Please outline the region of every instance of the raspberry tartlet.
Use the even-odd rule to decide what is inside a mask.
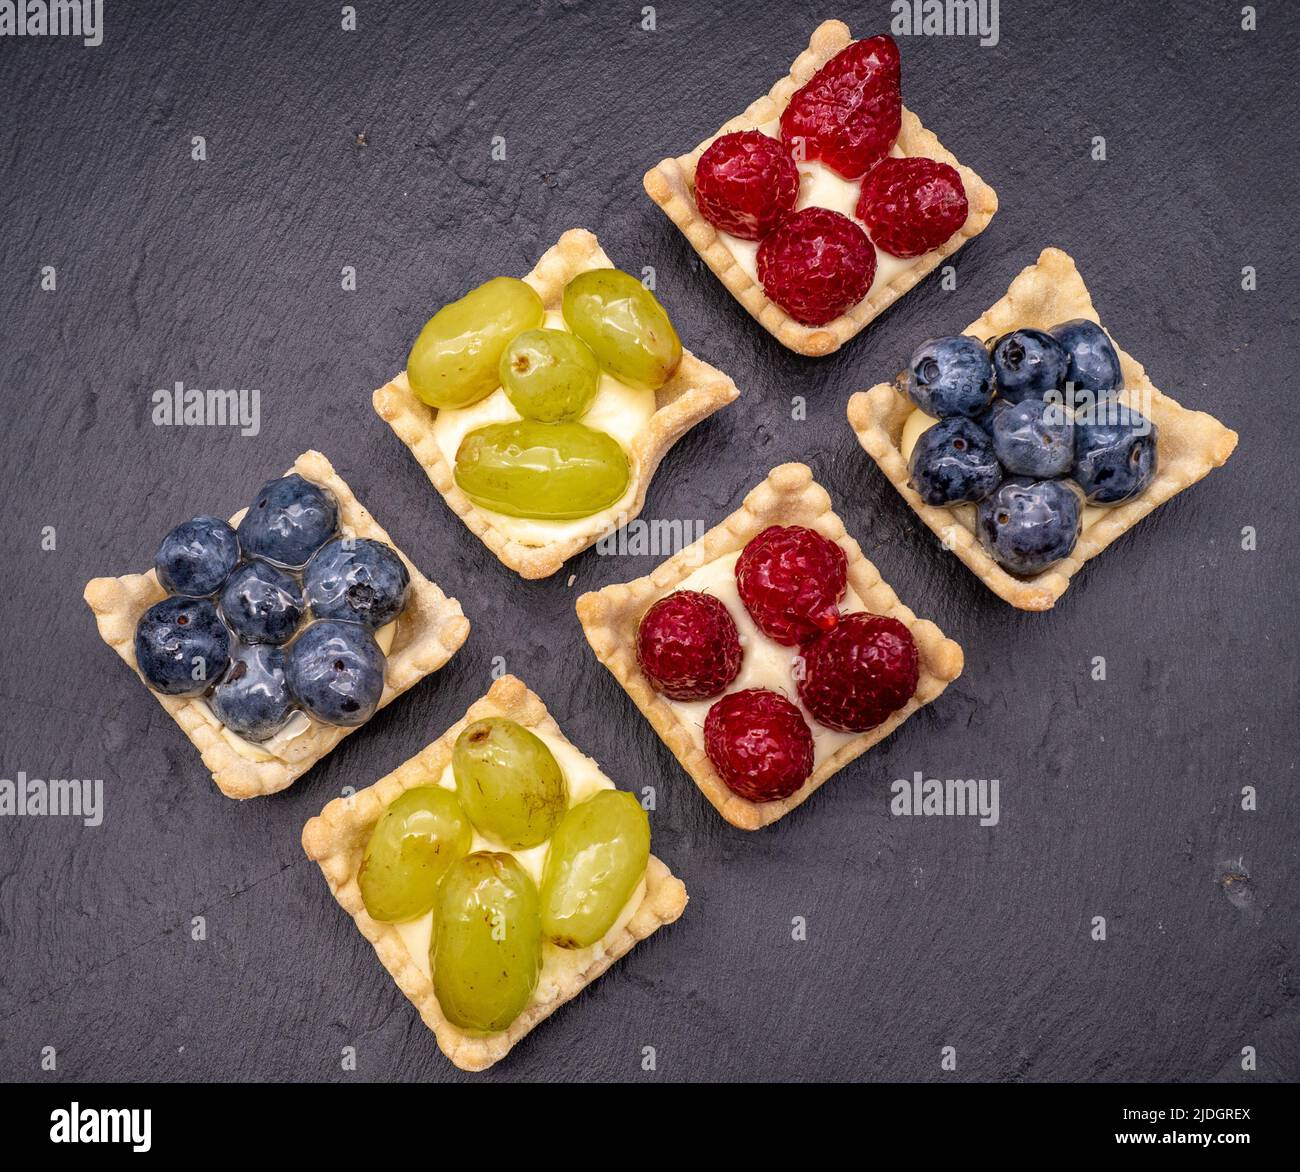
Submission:
[[[589,644],[725,820],[748,831],[773,823],[804,801],[833,774],[898,728],[912,713],[936,699],[963,668],[961,647],[901,603],[832,511],[829,496],[803,464],[777,466],[746,498],[741,508],[647,576],[581,596],[576,606]],[[668,641],[673,656],[646,655],[643,644]],[[682,683],[688,684],[687,699],[673,698]]]
[[[149,572],[91,580],[83,592],[103,638],[138,675],[199,751],[218,788],[228,797],[243,799],[279,792],[312,767],[375,712],[447,662],[468,637],[469,623],[456,600],[448,597],[404,556],[323,455],[309,450],[280,479],[266,483],[251,504],[226,523],[207,515],[178,526],[167,535]]]
[[[566,560],[639,515],[649,483],[665,453],[686,431],[734,400],[739,392],[730,377],[684,349],[664,309],[638,279],[615,269],[592,233],[575,228],[565,233],[524,278],[494,277],[440,308],[421,330],[410,353],[407,369],[372,395],[374,409],[404,442],[449,506],[504,565],[530,580],[555,574]]]
[[[1104,332],[1083,279],[1068,254],[1050,247],[1016,277],[1005,296],[958,335],[922,343],[897,380],[851,396],[847,415],[860,443],[924,523],[997,595],[1020,610],[1049,610],[1067,589],[1073,574],[1150,512],[1227,461],[1237,443],[1238,435],[1208,413],[1188,410],[1155,388],[1142,366]]]
[[[818,27],[786,77],[690,154],[664,160],[645,175],[644,186],[733,295],[783,346],[814,357],[835,351],[987,225],[998,207],[995,192],[974,172],[960,164],[902,103],[902,74],[897,43],[885,34],[854,41],[844,23],[829,20]]]
[[[453,727],[391,773],[349,797],[333,800],[302,829],[303,850],[319,865],[331,891],[456,1067],[478,1072],[498,1062],[531,1030],[659,928],[676,920],[687,906],[686,888],[650,850],[650,822],[635,795],[618,790],[597,764],[569,741],[539,698],[513,676],[498,679]]]

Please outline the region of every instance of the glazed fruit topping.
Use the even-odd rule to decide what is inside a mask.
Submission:
[[[968,202],[960,175],[948,164],[924,157],[890,158],[882,160],[864,179],[856,213],[865,224],[872,240],[881,250],[901,258],[917,257],[940,246],[965,223],[968,213]]]
[[[821,725],[845,732],[861,732],[875,727],[906,705],[916,691],[919,678],[919,655],[908,627],[892,618],[857,612],[843,616],[834,629],[810,640],[801,647],[803,666],[798,683],[799,696],[807,709]]]
[[[847,561],[838,544],[803,526],[771,526],[754,537],[744,548],[734,567],[739,596],[756,625],[765,635],[781,645],[793,646],[818,633],[832,629],[840,618],[839,605],[847,586]]]
[[[1075,389],[1089,392],[1096,397],[1104,397],[1122,388],[1122,372],[1118,355],[1109,338],[1098,324],[1087,319],[1074,319],[1054,326],[1049,332],[1063,346],[1069,358],[1065,378]]]
[[[175,696],[196,696],[205,692],[226,673],[232,640],[213,603],[207,599],[168,597],[148,609],[137,624],[134,647],[137,666],[149,685],[159,693]]]
[[[734,681],[741,668],[742,650],[736,625],[725,605],[714,596],[682,589],[659,599],[647,610],[638,627],[636,654],[641,668],[654,687],[672,700],[687,701],[703,699],[718,695]]]
[[[876,253],[864,230],[848,217],[827,208],[807,207],[790,215],[760,243],[757,254],[757,274],[767,296],[798,321],[810,325],[825,325],[866,297],[876,275]]]
[[[305,608],[302,588],[297,577],[259,558],[242,563],[228,578],[220,596],[221,611],[229,628],[245,643],[282,644],[289,640],[297,629]]]
[[[937,419],[957,415],[974,417],[987,408],[994,394],[993,369],[987,348],[976,338],[963,335],[926,340],[914,352],[899,379],[899,387],[921,411]]]
[[[617,269],[607,268],[581,272],[566,284],[562,299],[562,315],[570,330],[591,349],[602,369],[630,387],[658,391],[675,373],[682,357],[682,345],[666,311],[651,292],[636,278]]]
[[[1013,403],[1029,397],[1041,398],[1064,385],[1069,364],[1069,356],[1063,345],[1048,333],[1039,329],[1023,328],[1000,337],[993,345],[992,360],[998,393]]]
[[[1002,471],[990,436],[972,420],[959,415],[943,420],[926,430],[918,439],[909,459],[910,484],[926,504],[939,506],[979,501],[993,491],[1002,480]]]
[[[315,617],[356,622],[374,632],[393,621],[405,608],[409,596],[410,576],[403,559],[389,546],[376,540],[340,538],[328,543],[319,550],[303,575],[306,599]]]
[[[799,159],[819,160],[848,180],[860,178],[889,154],[901,127],[900,61],[897,45],[890,36],[880,35],[850,44],[825,64],[791,99],[780,119],[781,137]]]
[[[1012,478],[1007,480],[990,496],[979,504],[977,519],[977,532],[984,547],[1005,569],[1022,576],[1040,572],[1070,553],[1076,544],[1081,528],[1081,505],[1078,491],[1065,480],[1032,480],[1025,478]]]
[[[1081,416],[1075,430],[1073,477],[1091,504],[1114,505],[1132,499],[1150,484],[1157,471],[1157,428],[1139,412],[1128,407],[1107,402]]]
[[[364,628],[354,623],[323,620],[309,625],[289,648],[286,675],[291,693],[307,713],[325,723],[343,726],[359,726],[372,716],[383,693],[385,658],[371,634]]]
[[[1074,425],[1072,416],[1063,404],[1030,397],[1017,403],[999,400],[987,419],[997,458],[1008,473],[1040,479],[1069,475],[1074,458]]]
[[[706,755],[730,790],[749,800],[760,802],[786,798],[800,788],[812,772],[814,761],[814,740],[802,713],[790,700],[768,689],[749,689],[729,694],[712,705],[705,720],[704,737]]]
[[[434,905],[441,878],[454,863],[470,851],[474,831],[454,792],[435,785],[421,785],[407,790],[391,802],[377,823],[365,848],[357,878],[366,910],[373,919],[385,922],[404,922],[426,914]]]
[[[574,334],[557,329],[537,329],[518,334],[502,353],[498,372],[501,383],[511,403],[521,416],[546,422],[576,419],[590,407],[598,391],[600,367],[590,347]]]
[[[336,532],[338,525],[338,504],[329,491],[295,473],[264,484],[238,526],[238,538],[245,555],[262,558],[286,567],[297,568],[304,566],[315,552]]]
[[[211,516],[200,516],[179,525],[164,538],[155,557],[154,566],[160,583],[168,593],[197,597],[206,597],[216,593],[239,559],[239,545],[235,532],[227,522]]]
[[[288,688],[285,671],[287,660],[284,648],[270,644],[240,645],[232,647],[230,667],[223,680],[214,688],[210,700],[211,708],[222,724],[239,736],[256,743],[264,741],[282,728],[294,712],[294,702]]]
[[[720,136],[706,150],[698,162],[695,177],[695,199],[701,215],[719,230],[745,240],[760,240],[794,209],[799,192],[800,176],[790,150],[780,141],[758,131],[741,131]]]
[[[566,778],[547,745],[537,735],[515,721],[502,717],[492,717],[472,722],[459,734],[453,750],[452,765],[460,801],[477,830],[511,849],[527,849],[539,845],[552,835],[568,808],[569,794]]]

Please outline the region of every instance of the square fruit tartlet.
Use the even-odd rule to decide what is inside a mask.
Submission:
[[[594,651],[724,819],[741,829],[754,830],[778,820],[812,795],[832,775],[894,731],[919,708],[934,701],[962,671],[963,651],[930,621],[919,619],[901,603],[832,510],[829,496],[803,464],[777,466],[724,521],[645,577],[585,594],[576,602],[580,621]]]
[[[395,545],[322,454],[308,450],[283,477],[263,484],[250,506],[227,521],[200,515],[168,532],[148,573],[92,579],[83,591],[103,638],[139,676],[199,751],[221,793],[240,800],[283,790],[380,709],[448,661],[468,637],[469,625],[458,603],[425,577]]]
[[[1102,327],[1088,291],[1070,255],[1050,247],[1016,277],[1005,295],[960,335],[922,342],[895,383],[884,383],[850,397],[847,417],[861,444],[920,518],[994,593],[1018,609],[1040,611],[1051,608],[1068,587],[1074,573],[1158,506],[1226,462],[1237,444],[1238,435],[1209,414],[1187,409],[1155,388],[1141,364],[1117,345]]]
[[[686,888],[651,851],[649,818],[633,794],[617,790],[596,763],[572,745],[535,694],[516,678],[506,675],[435,742],[373,785],[347,798],[335,799],[303,828],[303,848],[320,866],[330,889],[456,1066],[474,1072],[500,1061],[520,1039],[648,936],[680,916],[687,902]]]
[[[523,279],[496,277],[439,310],[416,339],[405,371],[373,394],[373,407],[411,451],[447,504],[502,562],[528,580],[550,576],[572,556],[636,517],[643,506],[648,485],[665,453],[689,429],[735,399],[739,392],[729,377],[684,349],[664,309],[639,280],[614,268],[592,233],[576,228],[565,233]]]
[[[663,160],[645,175],[644,187],[742,306],[784,346],[806,356],[833,353],[970,239],[984,231],[998,207],[995,193],[976,173],[958,161],[902,102],[898,47],[887,34],[854,42],[845,23],[829,20],[818,27],[786,77],[689,154]]]

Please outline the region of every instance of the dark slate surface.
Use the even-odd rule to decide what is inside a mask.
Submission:
[[[340,32],[339,4],[109,4],[105,45],[1,40],[0,357],[4,410],[3,775],[103,778],[107,812],[98,829],[64,818],[0,819],[0,1076],[23,1079],[449,1079],[457,1076],[300,851],[300,826],[331,797],[386,773],[453,722],[487,686],[494,655],[541,694],[572,738],[626,786],[657,785],[656,849],[690,884],[689,912],[526,1040],[490,1079],[1275,1079],[1300,1077],[1296,751],[1295,268],[1283,207],[1294,206],[1295,6],[1261,3],[1259,32],[1241,32],[1239,4],[1002,3],[998,47],[949,36],[903,39],[905,99],[1002,197],[992,228],[960,254],[955,292],[929,279],[836,357],[816,363],[784,352],[739,309],[640,189],[646,167],[695,143],[781,75],[827,9],[820,5],[659,5],[657,31],[642,32],[640,4],[451,5],[361,2],[359,32]],[[623,268],[656,267],[660,293],[689,345],[736,377],[743,398],[680,442],[651,485],[645,516],[716,522],[777,462],[808,460],[854,533],[904,600],[964,644],[967,672],[946,695],[774,829],[749,836],[722,823],[588,650],[572,610],[579,591],[643,574],[657,559],[581,556],[551,581],[522,584],[461,527],[368,404],[434,306],[494,273],[522,273],[565,228],[588,225]],[[229,513],[304,448],[321,448],[422,568],[462,601],[475,629],[463,652],[281,796],[236,805],[215,791],[187,740],[99,638],[80,594],[88,577],[145,567],[162,532],[195,512]],[[858,448],[843,415],[849,393],[891,374],[918,339],[961,328],[1049,243],[1075,255],[1106,323],[1167,393],[1218,415],[1242,434],[1233,461],[1110,548],[1047,616],[1013,612],[938,547]],[[888,783],[914,773],[1001,779],[1001,825],[889,816]],[[152,426],[150,393],[175,382],[262,389],[262,432]],[[855,32],[887,27],[884,2],[849,6]],[[790,421],[790,395],[807,396],[809,420]],[[206,136],[209,161],[191,161],[191,135]],[[42,265],[57,267],[57,292],[39,290]],[[956,1047],[957,1075],[940,1071],[942,1046]],[[340,1070],[342,1047],[357,1047],[357,1073]],[[1244,265],[1258,267],[1258,291],[1240,289]],[[356,266],[358,290],[340,290],[342,266]],[[39,550],[41,527],[56,527],[57,550]],[[1094,135],[1106,137],[1107,162],[1088,157]],[[1107,942],[1089,940],[1096,915],[1107,917]],[[641,1072],[644,1046],[656,1047],[657,1073]],[[1106,657],[1107,681],[1090,680],[1092,657]],[[1258,811],[1240,809],[1245,785],[1257,787]]]

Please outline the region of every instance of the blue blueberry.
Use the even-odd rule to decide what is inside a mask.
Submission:
[[[238,735],[254,742],[263,741],[282,728],[294,711],[294,703],[289,691],[286,678],[287,655],[284,649],[278,646],[238,644],[232,649],[230,670],[214,690],[210,698],[211,707],[221,723]]]
[[[1075,430],[1075,457],[1072,474],[1091,504],[1112,505],[1128,500],[1142,492],[1151,482],[1157,470],[1157,428],[1138,412],[1124,405],[1109,402],[1098,405],[1095,410],[1078,416]]]
[[[242,563],[229,577],[220,597],[221,610],[226,622],[237,636],[246,643],[282,644],[290,639],[296,630],[305,610],[302,587],[293,575],[265,561],[255,559]]]
[[[1113,344],[1098,324],[1086,319],[1074,319],[1054,326],[1049,332],[1066,350],[1068,357],[1066,378],[1076,389],[1089,392],[1096,397],[1103,397],[1121,389],[1123,380],[1120,362]]]
[[[951,336],[926,341],[913,352],[908,367],[900,376],[900,387],[916,406],[929,415],[939,418],[958,416],[974,417],[988,406],[994,392],[992,366],[987,349],[981,341],[969,336]]]
[[[1017,403],[1008,403],[990,417],[990,433],[998,460],[1009,473],[1041,479],[1067,475],[1074,458],[1073,423],[1072,418],[1062,403],[1030,398]]]
[[[199,597],[210,596],[220,589],[223,582],[239,560],[240,552],[236,533],[227,522],[211,516],[200,516],[178,525],[163,540],[155,556],[154,565],[160,584],[171,594]]]
[[[147,610],[136,626],[135,655],[138,668],[151,688],[163,694],[177,696],[200,695],[224,675],[229,661],[231,637],[211,600],[185,597],[168,597]]]
[[[404,562],[390,546],[376,540],[339,538],[321,548],[308,566],[304,578],[307,601],[315,617],[359,622],[373,632],[395,619],[404,609],[409,593],[410,577]]]
[[[992,362],[998,393],[1015,403],[1030,397],[1042,398],[1049,392],[1063,387],[1070,357],[1060,342],[1044,331],[1026,328],[1001,336],[993,345]]]
[[[947,505],[981,500],[994,490],[1003,478],[989,435],[972,420],[959,416],[943,420],[927,429],[917,440],[909,461],[910,483],[925,502],[931,505]]]
[[[319,548],[335,534],[338,526],[338,504],[329,491],[295,473],[269,482],[261,488],[238,527],[238,538],[245,554],[262,558],[284,566],[296,568],[303,566]]]
[[[374,713],[383,690],[385,658],[372,636],[364,627],[354,623],[323,620],[311,624],[289,648],[287,677],[291,693],[308,713],[324,723],[347,726],[361,725]]]
[[[1081,505],[1079,495],[1066,481],[1012,478],[1003,482],[997,491],[980,503],[977,516],[977,531],[984,547],[1005,570],[1018,575],[1036,574],[1070,553],[1075,547],[1081,528]]]

